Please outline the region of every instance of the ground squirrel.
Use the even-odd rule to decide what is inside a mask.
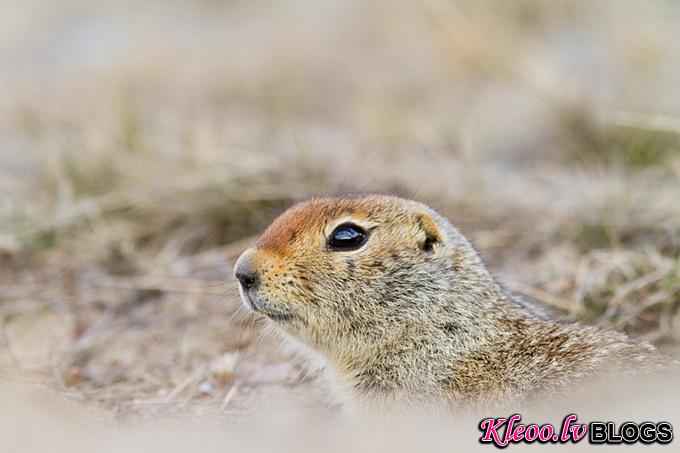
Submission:
[[[651,344],[635,341],[620,333],[548,319],[528,308],[526,303],[504,290],[491,276],[471,244],[450,222],[422,203],[390,196],[371,195],[354,197],[315,199],[296,205],[281,215],[239,259],[234,269],[245,305],[270,319],[283,335],[312,349],[326,361],[329,378],[347,404],[358,407],[441,404],[455,408],[486,407],[549,396],[607,372],[634,373],[665,368],[666,360]]]

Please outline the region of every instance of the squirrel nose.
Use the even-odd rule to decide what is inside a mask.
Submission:
[[[239,259],[236,264],[234,274],[243,289],[249,289],[255,287],[259,282],[258,273],[252,268],[248,254],[246,251]]]
[[[255,286],[258,282],[257,274],[250,272],[238,271],[238,269],[235,273],[236,278],[244,289],[249,289]]]

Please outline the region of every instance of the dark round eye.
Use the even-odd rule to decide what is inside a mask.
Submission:
[[[344,223],[335,228],[328,239],[328,246],[330,250],[337,251],[350,251],[355,250],[363,246],[368,238],[368,234],[363,228],[351,223]]]

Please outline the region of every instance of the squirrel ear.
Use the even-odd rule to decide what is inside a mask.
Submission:
[[[440,243],[444,240],[436,222],[429,214],[420,212],[416,214],[415,218],[416,226],[424,233],[422,242],[420,244],[421,249],[426,252],[431,252],[436,244]]]

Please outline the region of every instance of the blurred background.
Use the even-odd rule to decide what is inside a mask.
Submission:
[[[327,407],[317,373],[282,348],[262,323],[241,310],[231,268],[236,257],[278,213],[300,199],[328,194],[373,191],[417,198],[445,214],[471,239],[504,286],[554,307],[567,318],[609,326],[652,341],[671,355],[680,356],[680,4],[673,0],[362,1],[352,0],[278,1],[5,1],[0,14],[0,380],[45,385],[104,419],[129,420],[183,416],[227,423],[267,407]]]

